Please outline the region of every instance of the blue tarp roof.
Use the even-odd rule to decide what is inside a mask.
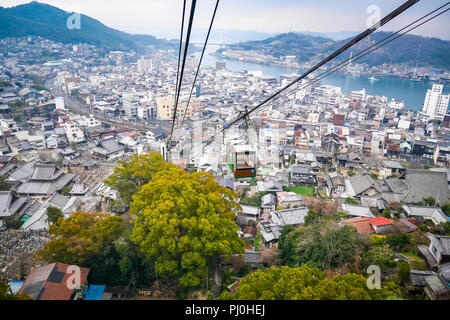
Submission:
[[[102,297],[105,289],[105,286],[103,285],[90,285],[86,295],[85,300],[101,300]]]

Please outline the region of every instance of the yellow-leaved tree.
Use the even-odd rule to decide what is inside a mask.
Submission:
[[[310,267],[304,265],[297,268],[292,268],[285,266],[279,268],[271,267],[264,272],[260,270],[244,277],[240,282],[238,287],[235,293],[223,292],[218,300],[374,300],[397,299],[400,293],[399,287],[393,282],[388,283],[379,289],[369,289],[367,285],[367,280],[363,275],[352,273],[336,276],[329,280],[325,279],[325,275],[320,269]]]
[[[244,243],[237,235],[238,228],[235,222],[235,214],[241,209],[237,201],[237,194],[231,190],[217,184],[211,174],[204,172],[190,174],[181,169],[162,170],[152,176],[152,181],[141,187],[139,192],[134,196],[130,206],[131,213],[137,216],[131,238],[141,249],[148,259],[155,261],[155,272],[160,276],[174,281],[178,287],[195,287],[201,285],[215,260],[219,255],[244,254]]]
[[[165,162],[163,158],[159,153],[151,152],[138,155],[134,153],[131,157],[130,161],[119,161],[119,165],[114,168],[114,172],[105,181],[106,184],[118,191],[124,203],[129,204],[132,200],[132,196],[138,192],[142,186],[150,182],[156,173],[166,171],[175,170],[178,168],[173,164]]]

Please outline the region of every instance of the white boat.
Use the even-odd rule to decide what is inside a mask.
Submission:
[[[371,81],[379,81],[379,79],[378,79],[373,76],[369,78],[367,78]]]

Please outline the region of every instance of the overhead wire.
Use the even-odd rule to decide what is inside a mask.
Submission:
[[[178,90],[178,85],[180,68],[180,64],[182,48],[183,36],[184,28],[185,12],[186,4],[186,0],[184,0],[183,3],[182,19],[181,26],[181,31],[179,45],[178,61],[177,70],[176,84],[175,93],[176,94]]]
[[[394,33],[362,51],[353,57],[342,62],[336,66],[316,77],[312,79],[303,85],[299,88],[296,88],[292,91],[300,90],[314,83],[339,70],[343,68],[349,64],[362,58],[374,51],[388,44],[393,41],[417,28],[430,21],[436,18],[449,10],[449,9],[444,10],[423,22],[398,35],[394,38],[391,37],[412,25],[415,24],[439,10],[448,5],[450,2],[447,2],[446,4],[434,10],[420,18]],[[243,119],[237,119],[218,132],[219,135],[229,128],[235,123]],[[207,140],[206,143],[211,143],[217,135]],[[192,150],[195,149],[205,143],[204,141],[193,148]],[[392,39],[380,45],[383,42],[391,38],[392,38]],[[364,51],[366,54],[361,55]],[[258,108],[262,106],[261,103]],[[291,92],[287,94],[293,94]]]
[[[196,72],[190,92],[189,98],[185,109],[184,112],[180,126],[182,127],[183,124],[187,113],[195,86],[199,73],[204,55],[206,49],[214,21],[217,11],[217,10],[220,0],[217,0],[211,20],[207,34],[202,51],[197,68]]]
[[[175,102],[174,110],[172,120],[172,124],[168,146],[170,149],[172,137],[175,124],[176,117],[179,100],[179,99],[183,77],[185,66],[189,44],[192,28],[195,12],[196,4],[196,0],[192,0],[190,14],[187,31],[186,38],[185,46],[183,54],[183,58],[182,63],[178,86],[178,90],[176,95]]]

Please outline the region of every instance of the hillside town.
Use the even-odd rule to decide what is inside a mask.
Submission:
[[[448,109],[450,95],[444,95],[446,83],[434,82],[425,95],[422,110],[407,110],[403,101],[368,94],[364,88],[346,95],[340,87],[304,80],[289,91],[236,125],[228,126],[232,121],[298,76],[294,73],[275,78],[256,71],[228,71],[225,63],[203,68],[193,89],[193,96],[187,107],[198,58],[188,57],[175,124],[171,133],[175,108],[177,73],[176,53],[170,50],[154,50],[146,56],[120,51],[104,52],[88,44],[63,44],[30,35],[23,38],[0,39],[0,157],[0,279],[8,281],[13,291],[28,294],[34,299],[122,299],[137,296],[142,298],[152,292],[160,298],[165,290],[140,288],[131,293],[130,286],[111,286],[107,283],[87,283],[89,269],[82,266],[83,287],[75,290],[55,289],[68,275],[68,265],[59,262],[41,266],[33,265],[33,255],[50,240],[49,230],[53,223],[49,216],[50,208],[58,208],[65,220],[77,212],[105,212],[113,216],[130,216],[130,208],[119,191],[104,182],[123,161],[129,161],[135,154],[160,153],[164,159],[189,173],[206,172],[212,175],[216,183],[237,193],[242,210],[235,217],[239,237],[245,242],[245,254],[219,257],[219,270],[235,271],[226,285],[230,292],[236,289],[243,275],[275,263],[269,258],[286,236],[287,227],[307,226],[313,218],[329,221],[340,227],[353,226],[359,235],[381,242],[404,237],[410,239],[408,250],[391,244],[395,262],[404,261],[409,265],[405,296],[434,300],[450,300],[450,116]],[[344,274],[353,268],[351,263],[328,269],[334,274]],[[225,279],[223,275],[215,284],[218,296]]]

